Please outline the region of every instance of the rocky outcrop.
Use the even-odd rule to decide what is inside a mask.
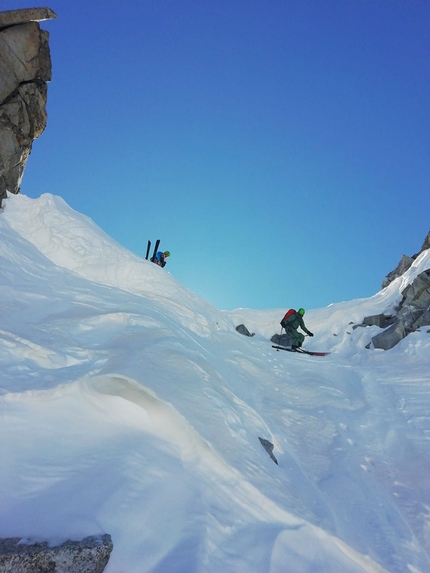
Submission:
[[[387,350],[393,347],[401,340],[410,333],[415,331],[419,328],[425,326],[430,325],[430,270],[426,270],[419,274],[410,285],[407,286],[402,293],[402,300],[394,322],[390,327],[372,338],[373,347]]]
[[[425,239],[420,251],[410,257],[404,254],[396,268],[387,275],[385,280],[382,283],[382,288],[386,287],[395,279],[403,275],[410,267],[416,258],[425,250],[430,249],[430,230]]]
[[[49,46],[49,33],[40,28],[39,22],[57,17],[49,7],[0,12],[0,206],[8,191],[15,194],[19,193],[26,162],[31,151],[33,142],[45,130],[47,119],[46,107],[47,97],[47,84],[51,79],[51,62]]]
[[[401,276],[409,269],[415,259],[406,255],[403,255],[399,263],[396,268],[387,275],[385,280],[382,283],[382,288],[386,287],[395,279]]]
[[[21,538],[11,538],[0,540],[0,573],[102,573],[106,566],[113,548],[111,537],[106,534],[102,536],[90,536],[79,542],[75,541],[68,541],[56,547],[50,547],[47,542],[31,544],[21,543]]]
[[[397,343],[409,334],[422,327],[430,326],[430,269],[421,272],[401,293],[403,298],[394,313],[374,315],[364,318],[361,324],[352,327],[377,326],[384,330],[373,337],[367,348],[376,348],[386,350],[393,348]],[[383,282],[383,288],[393,280],[403,275],[422,252],[430,248],[430,232],[429,232],[420,251],[411,257],[403,256],[395,270],[387,275],[387,280]],[[430,327],[426,332],[430,332]]]

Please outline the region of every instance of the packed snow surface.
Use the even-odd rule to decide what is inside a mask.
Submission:
[[[288,307],[266,311],[243,309],[229,312],[218,310],[179,283],[167,270],[139,258],[115,242],[86,217],[72,210],[61,198],[48,194],[34,200],[21,195],[8,197],[0,215],[0,536],[56,542],[109,532],[115,546],[105,573],[355,573],[364,572],[429,573],[430,567],[430,327],[410,335],[389,352],[364,348],[380,328],[352,328],[369,315],[391,310],[401,299],[401,290],[430,265],[430,250],[422,253],[407,272],[373,297],[306,311],[305,324],[316,336],[305,340],[305,348],[332,352],[326,357],[314,357],[273,350],[270,339]],[[272,443],[277,465],[262,446],[259,437]],[[234,327],[243,322],[255,337],[240,335]]]

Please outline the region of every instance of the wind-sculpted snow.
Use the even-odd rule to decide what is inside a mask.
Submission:
[[[278,331],[283,309],[264,311],[240,309],[230,313],[217,310],[181,285],[166,271],[125,251],[86,218],[71,210],[61,199],[48,195],[34,201],[22,196],[10,197],[0,218],[0,536],[55,540],[74,539],[107,532],[115,545],[105,573],[284,573],[357,572],[424,573],[430,571],[430,487],[428,483],[430,452],[430,340],[425,328],[410,335],[389,352],[364,349],[377,327],[351,329],[365,316],[384,311],[399,300],[399,290],[430,262],[424,252],[405,276],[373,297],[306,312],[306,324],[316,335],[305,342],[306,347],[332,351],[325,359],[274,351],[269,338]],[[273,463],[258,438],[269,440],[279,465]],[[240,335],[234,327],[241,322],[257,334],[251,338]]]
[[[208,303],[202,300],[182,285],[167,272],[161,273],[159,268],[141,259],[114,241],[92,222],[89,218],[74,211],[59,197],[46,194],[36,201],[20,195],[18,202],[15,197],[11,197],[3,217],[15,231],[30,242],[56,266],[72,271],[91,281],[117,288],[152,299],[155,305],[161,304],[166,314],[170,309],[175,320],[182,316],[188,327],[200,333],[209,333],[214,324],[207,323],[207,315],[216,315],[217,311]],[[223,324],[222,313],[218,313],[217,320],[219,326]]]

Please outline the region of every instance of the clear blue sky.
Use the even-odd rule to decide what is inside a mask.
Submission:
[[[147,239],[162,238],[161,247],[172,252],[166,269],[192,290],[222,309],[245,307],[260,309],[296,306],[315,309],[336,302],[370,296],[379,290],[384,276],[396,266],[402,254],[417,253],[430,227],[430,4],[427,0],[103,0],[52,0],[44,3],[55,11],[59,19],[41,24],[49,32],[54,75],[48,91],[48,128],[34,144],[21,187],[24,194],[34,198],[47,191],[62,196],[71,207],[88,216],[118,242],[144,257]],[[20,0],[2,0],[2,10],[38,5]]]

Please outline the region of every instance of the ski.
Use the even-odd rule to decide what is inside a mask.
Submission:
[[[149,239],[148,241],[146,253],[146,255],[145,259],[148,260],[150,250],[151,246],[151,242]]]
[[[155,245],[152,257],[151,256],[151,261],[153,262],[155,261],[155,257],[159,247],[160,243],[160,239],[157,239]]]
[[[277,350],[282,350],[290,352],[293,352],[301,354],[305,354],[313,356],[326,356],[330,354],[330,352],[319,352],[306,350],[302,348],[295,348],[297,349],[288,348],[277,345],[272,345],[272,348],[274,348]]]

